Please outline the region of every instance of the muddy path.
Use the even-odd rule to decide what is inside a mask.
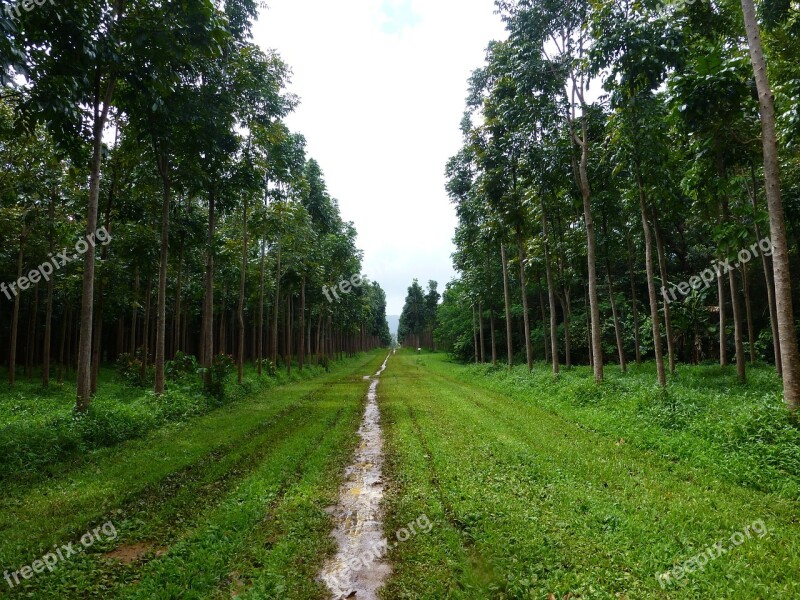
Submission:
[[[388,547],[383,528],[383,514],[381,505],[384,494],[384,484],[382,475],[383,459],[383,442],[377,393],[380,377],[386,368],[389,359],[388,355],[381,368],[374,376],[364,378],[371,380],[365,413],[358,433],[361,439],[353,461],[346,469],[346,480],[340,491],[339,504],[331,509],[337,525],[332,534],[337,541],[338,549],[336,556],[325,564],[320,577],[329,588],[333,599],[355,598],[359,600],[378,600],[377,592],[383,585],[392,570],[384,558]]]

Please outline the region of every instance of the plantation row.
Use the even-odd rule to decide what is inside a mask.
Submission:
[[[793,412],[800,404],[800,363],[793,303],[798,300],[800,196],[800,83],[797,6],[766,1],[757,16],[750,0],[735,4],[703,2],[666,6],[659,2],[612,2],[508,0],[496,2],[508,29],[508,39],[490,44],[485,65],[473,73],[462,127],[463,147],[447,164],[448,191],[459,215],[454,261],[461,278],[448,284],[435,326],[437,341],[463,360],[525,362],[546,358],[556,375],[562,365],[592,364],[596,382],[604,379],[604,364],[656,359],[658,384],[665,387],[677,364],[717,361],[723,366],[735,363],[738,381],[746,382],[748,363],[771,361],[783,378],[786,403]],[[417,318],[405,332],[417,336],[432,324]]]
[[[362,272],[355,228],[341,217],[337,201],[328,193],[320,164],[306,155],[304,136],[289,130],[284,121],[299,100],[285,91],[291,71],[275,52],[265,52],[249,40],[258,5],[252,0],[221,3],[193,0],[187,3],[93,2],[47,5],[0,22],[0,166],[0,344],[0,354],[13,387],[17,377],[40,378],[45,387],[76,372],[78,410],[86,410],[98,388],[100,364],[115,361],[125,378],[163,394],[170,371],[201,373],[207,392],[219,396],[228,373],[235,367],[241,384],[246,360],[255,364],[259,374],[314,365],[390,343],[385,295],[379,284],[369,281],[334,300],[323,291]]]

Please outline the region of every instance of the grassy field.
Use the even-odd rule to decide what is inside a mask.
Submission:
[[[244,597],[308,598],[324,596],[324,589],[314,580],[324,558],[332,553],[331,521],[324,509],[336,502],[341,475],[353,452],[367,385],[362,376],[375,371],[384,357],[380,351],[340,363],[331,374],[289,385],[271,393],[262,393],[188,421],[162,427],[140,439],[95,451],[84,461],[66,463],[45,480],[7,481],[0,499],[0,565],[12,572],[31,565],[57,547],[71,543],[80,549],[82,536],[109,522],[90,547],[64,559],[53,573],[43,572],[10,589],[7,581],[0,581],[0,595],[40,598],[223,598],[237,592]]]
[[[636,381],[650,375],[645,368],[631,376],[630,389],[612,379],[601,392],[585,384],[589,372],[566,373],[556,386],[546,371],[522,386],[524,376],[450,364],[443,355],[402,354],[391,362],[381,386],[391,485],[387,531],[391,532],[423,514],[431,520],[434,528],[397,546],[390,556],[396,568],[384,598],[702,598],[763,599],[800,597],[800,533],[797,503],[780,484],[761,490],[752,476],[737,483],[725,467],[715,468],[697,456],[724,456],[724,445],[702,442],[701,411],[679,428],[661,428],[662,445],[653,443],[657,427],[645,411],[635,411],[626,421],[617,415],[596,416],[615,402],[626,409],[647,397]],[[713,403],[720,377],[685,376],[677,395],[693,387],[697,404]],[[759,455],[759,449],[738,448],[726,465]],[[678,451],[690,441],[701,443],[694,455]],[[729,412],[721,427],[739,417]],[[657,403],[658,392],[642,382]]]
[[[796,429],[781,416],[777,380],[767,367],[753,370],[749,386],[732,385],[730,373],[707,367],[681,369],[667,396],[654,388],[651,365],[637,367],[625,378],[609,368],[609,380],[598,389],[585,368],[564,373],[556,383],[543,365],[530,375],[522,368],[512,370],[452,364],[445,355],[401,352],[391,358],[378,389],[385,438],[386,524],[393,572],[381,596],[386,599],[764,599],[800,597],[800,539]],[[316,579],[323,562],[335,552],[329,508],[336,503],[345,470],[354,455],[369,380],[386,355],[378,351],[337,364],[331,373],[250,394],[229,405],[166,422],[135,439],[73,455],[4,481],[0,505],[0,565],[9,577],[27,567],[31,579],[0,579],[0,596],[40,598],[260,598],[324,599],[330,596]],[[76,554],[59,558],[53,574],[37,561],[72,544]],[[139,413],[149,401],[129,399]]]

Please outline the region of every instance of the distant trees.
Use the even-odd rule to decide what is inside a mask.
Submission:
[[[438,283],[434,281],[429,281],[427,290],[423,290],[416,278],[409,288],[400,320],[398,331],[398,339],[404,346],[411,346],[416,349],[422,347],[435,350],[434,331],[437,324],[438,309],[441,296],[438,292]]]
[[[462,130],[464,146],[447,164],[447,189],[459,217],[454,258],[461,279],[447,285],[435,338],[463,360],[496,361],[496,347],[507,344],[509,364],[536,356],[550,360],[554,374],[576,360],[594,365],[595,380],[603,381],[603,363],[615,353],[624,371],[630,358],[656,357],[659,385],[666,386],[678,363],[718,359],[724,367],[735,356],[737,378],[746,381],[746,363],[756,358],[773,361],[783,375],[787,407],[796,411],[799,398],[796,324],[791,310],[798,289],[791,286],[793,248],[798,247],[796,186],[785,203],[781,193],[781,176],[796,184],[800,178],[798,155],[797,48],[785,41],[797,30],[786,5],[768,5],[761,28],[750,2],[742,1],[743,14],[729,6],[705,3],[667,7],[657,2],[636,3],[530,0],[499,0],[496,5],[507,24],[509,39],[489,45],[486,65],[473,73]],[[775,251],[751,252],[769,231]],[[748,70],[743,44],[749,44],[752,67]],[[764,158],[756,151],[760,129]],[[774,95],[769,78],[779,81]],[[757,185],[761,171],[767,186]]]

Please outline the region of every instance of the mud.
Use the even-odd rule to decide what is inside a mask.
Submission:
[[[359,432],[361,440],[353,462],[346,470],[346,481],[341,490],[339,504],[331,509],[337,525],[332,535],[337,540],[338,554],[324,566],[320,578],[328,587],[334,600],[348,598],[360,600],[377,600],[377,593],[392,571],[385,559],[387,543],[383,530],[383,515],[381,504],[384,494],[384,483],[382,477],[383,455],[383,441],[377,397],[377,389],[380,378],[388,363],[388,357],[374,377],[364,377],[371,380],[366,408]]]

